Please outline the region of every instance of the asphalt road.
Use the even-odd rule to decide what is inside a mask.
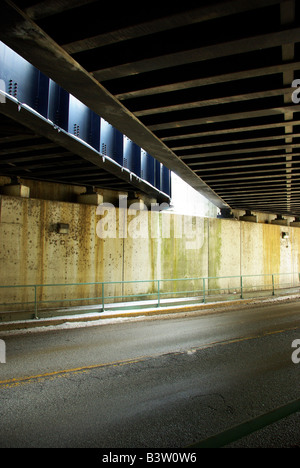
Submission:
[[[300,364],[292,363],[293,341],[300,338],[299,304],[294,302],[246,307],[200,316],[196,315],[108,324],[85,328],[38,332],[2,337],[6,344],[6,364],[0,364],[0,447],[42,447],[183,449],[199,441],[300,398],[299,378]],[[300,419],[297,413],[230,446],[234,447],[300,447]]]

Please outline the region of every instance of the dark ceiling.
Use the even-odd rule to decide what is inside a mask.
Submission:
[[[293,0],[237,0],[160,3],[108,2],[89,0],[50,0],[44,1],[4,0],[0,8],[0,39],[171,169],[221,208],[241,209],[300,216],[300,106],[292,101],[292,81],[300,77],[300,3]]]

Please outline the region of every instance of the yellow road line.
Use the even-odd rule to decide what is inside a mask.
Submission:
[[[89,365],[90,366],[85,366],[74,368],[62,370],[41,374],[16,378],[9,379],[0,381],[0,386],[6,386],[12,384],[20,384],[25,383],[30,381],[56,377],[59,377],[63,375],[84,372],[94,369],[107,367],[111,367],[124,365],[128,364],[137,363],[150,358],[152,356],[142,356],[144,357],[137,358],[130,360],[118,361],[106,363]]]
[[[186,354],[187,350],[183,351],[173,351],[161,354],[161,353],[149,355],[141,356],[137,358],[110,362],[107,363],[95,364],[68,369],[55,371],[47,373],[8,379],[0,381],[0,388],[8,388],[20,385],[34,381],[40,381],[46,379],[52,379],[58,377],[66,376],[69,374],[81,373],[96,369],[110,367],[115,367],[124,365],[128,365],[159,357],[165,356],[169,354],[175,355]],[[216,346],[222,346],[245,341],[261,338],[294,330],[300,327],[293,327],[291,328],[263,333],[259,335],[255,335],[246,337],[235,338],[228,340],[211,342],[191,349],[195,352]]]

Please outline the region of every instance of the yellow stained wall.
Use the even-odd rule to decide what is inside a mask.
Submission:
[[[102,218],[96,212],[96,206],[47,200],[29,199],[0,196],[0,285],[61,284],[99,282],[105,281],[117,283],[106,286],[105,295],[142,294],[155,291],[155,280],[160,279],[212,277],[227,277],[222,279],[211,279],[207,284],[210,289],[221,288],[226,292],[232,291],[239,286],[239,280],[230,277],[242,275],[263,275],[273,273],[294,273],[296,277],[300,267],[300,229],[266,224],[258,224],[233,220],[186,217],[167,212],[155,213],[141,211],[131,215],[123,210],[115,209],[116,236],[112,238],[98,238],[97,225]],[[38,290],[39,300],[58,300],[54,305],[72,305],[63,301],[70,298],[101,297],[101,286],[92,285],[46,286]],[[24,308],[23,303],[34,300],[34,289],[25,287],[16,289],[0,289],[1,302],[17,302]],[[56,230],[57,223],[69,224],[69,234],[58,234]],[[122,286],[119,282],[124,281],[150,280],[148,283]],[[124,238],[121,221],[127,215],[128,231]],[[190,289],[191,285],[183,281],[177,283],[178,290]],[[269,284],[270,278],[251,279],[258,284]],[[162,291],[167,292],[171,284],[166,281],[162,283]],[[289,239],[282,239],[282,231],[289,232]],[[202,286],[194,280],[192,288],[198,289]],[[283,282],[283,277],[277,277],[276,284]]]

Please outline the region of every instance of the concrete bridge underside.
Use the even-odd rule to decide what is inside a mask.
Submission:
[[[0,37],[2,41],[133,140],[219,207],[269,212],[293,216],[300,216],[299,182],[300,170],[299,138],[300,134],[300,106],[292,100],[293,81],[299,78],[300,12],[299,3],[294,0],[231,0],[175,3],[171,5],[149,3],[138,9],[136,4],[101,2],[93,0],[50,0],[37,2],[28,0],[6,0],[1,3]]]

